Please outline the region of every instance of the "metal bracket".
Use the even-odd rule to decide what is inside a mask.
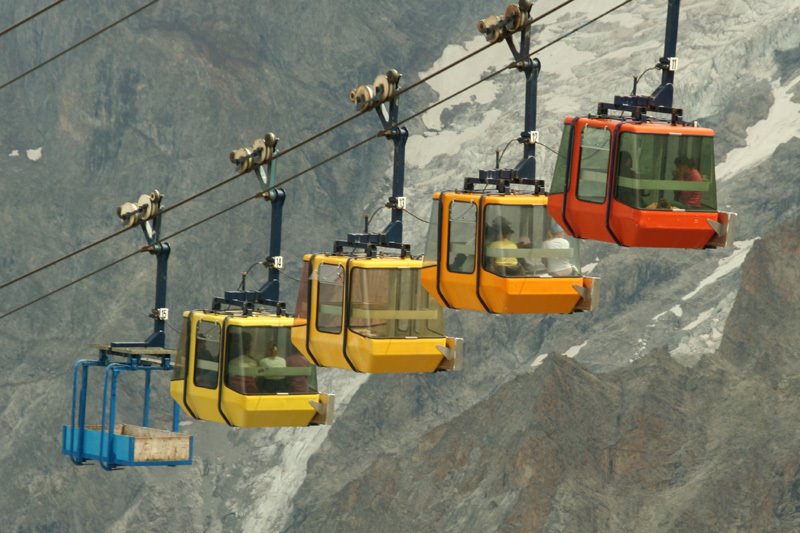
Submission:
[[[407,197],[390,197],[387,202],[386,207],[393,209],[403,210],[406,209],[407,203]]]
[[[164,321],[168,320],[169,313],[168,308],[154,308],[151,312],[151,318]]]
[[[279,270],[283,269],[283,256],[271,256],[266,258],[265,262],[265,266],[272,269]]]
[[[520,141],[526,144],[533,145],[539,142],[539,131],[534,130],[527,132],[523,132],[521,136]]]
[[[716,248],[729,247],[733,245],[734,225],[737,218],[737,213],[725,212],[719,212],[719,221],[715,221],[707,218],[707,222],[715,232],[715,235],[705,247]]]
[[[331,394],[324,394],[325,399],[324,403],[311,400],[309,400],[309,404],[313,407],[316,413],[312,419],[312,424],[317,425],[329,425],[333,422],[335,403],[335,395]]]
[[[583,278],[591,280],[591,284],[585,286],[574,284],[572,286],[580,296],[580,299],[573,310],[578,311],[594,311],[597,309],[596,286],[598,282],[598,278]]]
[[[275,149],[280,139],[273,133],[268,133],[262,138],[257,139],[253,141],[253,145],[249,148],[245,147],[234,150],[230,152],[229,157],[230,161],[236,165],[238,171],[243,173],[268,162],[272,159],[275,153]]]
[[[671,72],[677,71],[678,67],[678,57],[663,57],[659,59],[659,63],[655,66],[661,70],[665,70]]]
[[[437,371],[458,371],[462,369],[463,363],[463,338],[451,337],[446,337],[446,346],[437,346],[438,350],[445,358],[437,369]]]

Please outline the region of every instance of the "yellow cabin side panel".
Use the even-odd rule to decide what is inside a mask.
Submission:
[[[424,339],[370,339],[351,332],[348,338],[348,355],[360,372],[379,373],[423,372],[428,373],[436,371],[442,363],[444,357],[438,346],[446,347],[446,338]]]

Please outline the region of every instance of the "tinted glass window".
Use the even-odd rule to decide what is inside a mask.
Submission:
[[[566,123],[563,130],[552,180],[549,193],[562,193],[566,190],[566,186],[568,178],[568,163],[570,147],[570,138],[572,130],[572,125]]]
[[[307,319],[308,317],[309,276],[310,266],[309,261],[304,261],[298,286],[298,293],[295,310],[295,317],[302,319]]]
[[[185,316],[182,320],[182,325],[175,358],[173,362],[174,366],[173,371],[173,380],[183,380],[186,376],[186,355],[188,350],[189,328],[189,320]]]
[[[651,134],[625,132],[621,135],[616,196],[621,201],[633,207],[644,209],[667,210],[715,211],[717,207],[714,167],[714,157],[713,138],[700,136]],[[631,160],[630,167],[623,161]]]
[[[475,263],[475,251],[476,245],[475,241],[477,218],[477,209],[474,203],[468,202],[455,201],[450,204],[449,215],[448,256],[448,270],[461,273],[470,273],[474,271]]]
[[[438,264],[439,242],[439,220],[440,200],[433,200],[432,206],[430,214],[428,231],[424,253],[423,264],[424,267],[434,266]]]
[[[220,341],[221,336],[219,324],[212,322],[200,321],[196,323],[195,342],[195,351],[194,384],[199,387],[209,388],[213,389],[217,387],[219,367]]]
[[[337,334],[341,332],[343,302],[344,270],[340,265],[320,264],[318,270],[317,324],[318,331]]]
[[[424,289],[420,282],[420,268],[353,268],[351,276],[349,328],[355,333],[366,337],[381,338],[406,338],[411,337],[430,338],[443,336],[443,319],[441,307]]]
[[[580,200],[601,203],[605,201],[606,191],[608,166],[610,139],[610,131],[604,128],[593,128],[586,126],[581,137],[581,146],[577,195]]]
[[[291,342],[291,326],[230,326],[227,333],[227,348],[228,354],[225,381],[229,388],[243,394],[310,393],[316,392],[316,371],[294,347]]]
[[[537,277],[576,276],[580,275],[580,267],[578,243],[575,239],[569,238],[548,213],[545,205],[518,205],[514,206],[488,205],[485,212],[484,268],[491,273],[504,277]]]

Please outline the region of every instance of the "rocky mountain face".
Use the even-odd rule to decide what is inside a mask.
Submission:
[[[688,367],[677,362],[664,346],[620,369],[599,374],[563,355],[551,354],[535,369],[522,373],[450,421],[432,428],[400,449],[387,450],[319,506],[310,501],[297,509],[288,530],[370,531],[379,525],[386,531],[440,530],[501,531],[790,531],[800,529],[800,475],[796,447],[800,433],[792,417],[800,405],[797,350],[800,303],[791,289],[800,279],[795,257],[800,245],[800,218],[758,240],[742,267],[741,288],[729,316],[719,351]],[[353,435],[351,453],[360,455],[359,438]]]
[[[741,216],[734,249],[710,251],[635,250],[584,242],[583,259],[601,279],[600,310],[589,315],[508,317],[448,312],[448,330],[467,341],[466,368],[460,374],[361,376],[320,370],[321,385],[337,395],[338,419],[331,428],[239,430],[193,421],[182,426],[197,438],[193,467],[105,472],[95,466],[76,468],[60,452],[60,427],[69,418],[70,368],[92,342],[139,339],[148,333],[154,261],[143,254],[0,321],[0,358],[6,370],[0,384],[0,471],[6,480],[0,506],[10,531],[165,529],[215,531],[333,530],[556,531],[790,531],[798,529],[797,436],[790,421],[797,408],[796,372],[798,168],[800,162],[798,28],[800,11],[791,1],[730,2],[722,13],[717,2],[703,0],[682,6],[676,100],[691,117],[716,128],[720,206]],[[170,205],[233,174],[226,153],[271,130],[291,146],[353,112],[345,98],[351,88],[394,66],[412,84],[441,57],[452,60],[484,44],[474,31],[476,20],[505,8],[505,3],[449,2],[349,2],[346,10],[334,3],[236,2],[231,6],[164,1],[0,92],[0,220],[3,224],[0,280],[10,279],[118,229],[114,207],[158,187]],[[665,2],[641,0],[541,52],[539,122],[543,143],[555,148],[563,116],[593,111],[597,101],[630,91],[630,79],[661,56]],[[522,80],[512,72],[411,122],[406,183],[411,210],[425,218],[431,191],[458,187],[463,176],[494,165],[494,148],[519,135]],[[301,254],[327,249],[386,199],[391,158],[388,143],[372,143],[287,185],[284,296],[291,303]],[[171,240],[169,304],[174,322],[179,310],[204,307],[266,253],[266,208],[254,202]],[[130,0],[101,8],[86,0],[70,2],[1,38],[0,84],[140,5]],[[4,312],[140,247],[144,240],[132,233],[1,291]],[[410,114],[511,60],[502,45],[402,98],[401,115]],[[380,123],[369,115],[279,160],[279,173],[290,176],[376,132]],[[167,234],[256,192],[249,176],[164,216]],[[547,43],[616,3],[605,1],[573,3],[537,25],[535,42]],[[139,417],[137,383],[121,390],[122,414],[133,422]],[[0,7],[0,28],[28,15],[32,8],[21,3]],[[407,219],[407,238],[420,252],[426,224]],[[555,158],[544,148],[536,152],[540,172],[546,177]],[[165,377],[154,408],[168,413]],[[533,10],[543,12],[557,4],[541,2]]]

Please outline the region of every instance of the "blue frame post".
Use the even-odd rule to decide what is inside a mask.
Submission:
[[[170,247],[168,243],[153,242],[152,247],[151,254],[156,255],[157,265],[155,292],[155,305],[152,316],[154,323],[153,333],[145,342],[148,347],[164,347],[166,339],[165,333],[166,317],[161,310],[166,310],[168,261],[170,253]],[[160,216],[157,219],[157,225],[160,226]],[[157,238],[158,230],[155,234]]]
[[[155,306],[150,315],[154,322],[153,333],[143,342],[117,342],[101,345],[97,360],[78,360],[73,369],[72,411],[69,426],[64,426],[62,434],[62,452],[70,457],[73,463],[81,464],[90,459],[97,459],[104,469],[111,470],[119,466],[187,465],[192,463],[193,438],[188,435],[188,456],[174,457],[152,460],[136,460],[135,447],[136,433],[121,435],[116,439],[114,429],[116,418],[117,380],[121,371],[145,371],[145,378],[142,420],[144,427],[149,427],[149,415],[151,402],[153,370],[171,371],[173,367],[172,351],[165,349],[165,328],[168,312],[166,305],[167,271],[170,248],[168,244],[160,242],[160,204],[162,196],[158,191],[140,197],[138,205],[127,202],[116,211],[127,227],[140,224],[148,243],[147,251],[157,258]],[[86,428],[86,406],[89,383],[88,373],[91,366],[105,367],[104,375],[101,420],[99,431],[92,427]],[[173,401],[173,432],[178,434],[180,411],[177,402]],[[110,363],[110,356],[125,358],[125,362]]]
[[[399,248],[403,257],[410,251],[410,246],[403,243],[403,211],[405,207],[404,188],[405,160],[405,148],[409,133],[406,127],[398,125],[399,101],[398,88],[402,75],[392,68],[384,75],[377,76],[374,85],[360,85],[350,92],[350,100],[362,111],[375,109],[384,129],[378,134],[393,142],[393,161],[392,194],[385,206],[392,209],[390,221],[380,234],[369,233],[368,222],[365,216],[364,233],[349,233],[346,241],[335,240],[334,252],[338,253],[347,247],[364,249],[368,256],[375,255],[377,246],[395,248]],[[385,105],[388,101],[388,111]]]
[[[523,159],[517,166],[515,170],[520,178],[534,180],[536,175],[535,146],[538,140],[537,119],[538,79],[541,68],[541,62],[536,58],[530,58],[531,27],[528,21],[532,3],[521,1],[519,5],[519,15],[524,21],[520,30],[520,40],[519,49],[515,46],[511,35],[506,35],[505,40],[516,61],[516,68],[526,76],[525,91],[524,131],[520,133],[519,142],[523,144]],[[503,20],[504,27],[516,23],[516,19]]]
[[[644,120],[647,112],[670,114],[672,124],[683,124],[683,109],[673,107],[675,70],[677,69],[677,46],[680,4],[680,0],[668,0],[668,7],[665,33],[664,54],[652,68],[660,69],[662,73],[660,85],[648,96],[638,96],[634,94],[629,96],[615,96],[613,103],[600,102],[596,113],[600,116],[607,116],[610,110],[629,112],[635,120]],[[633,93],[636,92],[639,77],[634,77]]]
[[[272,204],[270,224],[270,238],[268,250],[268,257],[273,258],[281,256],[283,207],[285,199],[285,191],[281,188],[274,188],[276,183],[276,160],[270,159],[267,165],[267,173],[269,177],[267,184],[269,194],[264,198]],[[263,299],[268,301],[279,302],[280,298],[280,271],[276,268],[269,268],[269,275],[267,283],[260,290]]]
[[[281,246],[283,207],[286,195],[282,188],[278,188],[276,179],[277,165],[274,156],[278,153],[277,146],[279,139],[274,133],[268,133],[264,138],[255,140],[251,148],[240,148],[229,153],[231,162],[237,165],[237,169],[242,173],[252,169],[262,189],[261,197],[272,205],[269,238],[267,249],[268,256],[260,263],[269,269],[268,280],[256,291],[246,291],[244,275],[240,291],[225,291],[224,297],[213,299],[212,309],[219,310],[223,304],[240,307],[245,315],[250,314],[257,304],[273,306],[279,316],[285,311],[285,304],[280,301],[280,271],[282,267]]]
[[[84,463],[86,459],[84,452],[84,434],[86,418],[86,404],[88,385],[88,370],[90,366],[99,366],[105,364],[100,360],[91,360],[83,359],[76,362],[73,367],[73,386],[71,419],[70,448],[69,454],[71,459],[74,464],[79,465]],[[77,387],[79,368],[81,379],[80,391],[78,394]],[[76,429],[76,398],[78,399],[77,414],[77,432]],[[66,441],[62,444],[66,447]]]
[[[100,432],[100,451],[98,459],[101,466],[106,470],[112,470],[114,466],[114,454],[113,450],[116,401],[116,383],[119,363],[110,363],[106,368],[104,374],[103,396]],[[111,389],[109,392],[109,376],[111,376]],[[107,419],[106,414],[108,411],[108,426],[106,425]]]
[[[145,385],[144,396],[143,419],[142,427],[149,427],[150,394],[151,390],[151,368],[145,368]]]
[[[397,199],[404,196],[405,152],[405,148],[408,137],[408,131],[406,127],[397,127],[399,111],[399,97],[395,96],[389,102],[389,110],[387,118],[384,105],[375,108],[384,128],[388,130],[387,139],[393,141],[393,163],[392,196],[390,203],[397,204]],[[392,208],[390,223],[383,229],[384,243],[392,243],[403,244],[403,209]]]
[[[662,69],[662,77],[660,86],[650,95],[655,99],[655,105],[670,108],[673,106],[674,78],[675,71],[670,67],[670,59],[676,57],[677,51],[678,27],[679,22],[680,0],[669,0],[668,4],[667,19],[665,33],[664,56],[659,59],[658,68]]]

